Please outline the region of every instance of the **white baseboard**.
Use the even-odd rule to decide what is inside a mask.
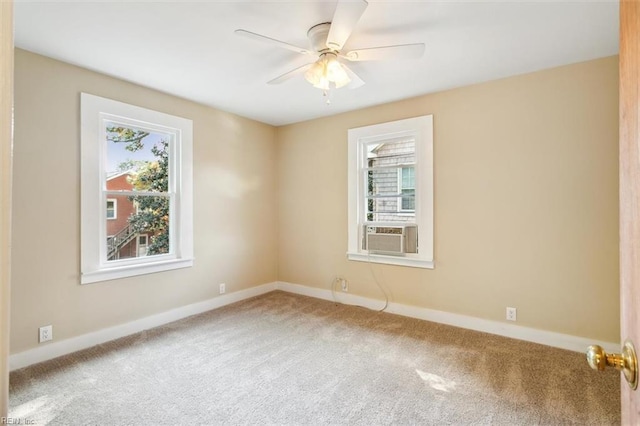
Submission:
[[[536,343],[577,352],[585,352],[589,345],[601,345],[607,352],[616,353],[620,351],[620,343],[598,341],[591,339],[531,328],[497,321],[483,319],[441,311],[390,302],[385,312],[483,332]],[[323,289],[285,282],[276,282],[276,289],[344,304],[357,305],[372,309],[379,310],[384,307],[384,301],[372,299],[341,292],[335,292],[335,297],[329,289]]]
[[[383,301],[340,292],[335,292],[335,298],[330,290],[283,282],[273,282],[217,297],[130,322],[60,341],[48,343],[33,349],[11,355],[9,359],[10,371],[18,369],[146,330],[243,300],[277,290],[283,291],[346,304],[362,306],[379,311],[384,305]],[[424,308],[400,304],[391,302],[384,312],[460,327],[546,345],[583,353],[589,345],[598,344],[608,352],[619,352],[620,343],[605,342],[510,324]]]
[[[246,299],[276,290],[276,283],[269,283],[263,285],[223,295],[204,301],[174,309],[127,323],[111,327],[60,341],[48,343],[33,349],[11,355],[9,359],[9,367],[11,371],[77,351],[156,327]]]

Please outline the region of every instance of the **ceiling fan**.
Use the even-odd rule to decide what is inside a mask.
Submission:
[[[267,82],[267,84],[278,84],[300,74],[304,74],[306,80],[315,87],[321,89],[326,96],[330,89],[343,87],[356,88],[363,85],[364,81],[345,65],[342,60],[355,62],[364,61],[393,60],[422,57],[425,49],[424,43],[420,43],[375,47],[357,49],[346,52],[342,52],[343,47],[368,5],[367,0],[338,0],[332,21],[318,24],[310,28],[307,33],[310,43],[311,49],[302,48],[270,37],[242,29],[235,30],[235,34],[284,48],[305,55],[316,56],[317,60],[287,72]]]

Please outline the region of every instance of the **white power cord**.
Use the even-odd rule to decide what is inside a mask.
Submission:
[[[336,293],[336,286],[339,282],[342,287],[343,281],[347,283],[348,287],[348,280],[340,276],[337,276],[333,279],[331,287],[332,296],[335,303],[338,303],[350,306],[354,306],[363,308],[378,312],[384,312],[388,308],[389,302],[389,297],[387,293],[384,288],[379,281],[373,269],[373,266],[370,257],[368,257],[368,261],[370,269],[371,274],[376,284],[384,296],[385,300],[384,306],[380,309],[373,309],[362,305],[345,303],[338,300]]]
[[[379,310],[378,311],[378,312],[382,312],[386,310],[388,306],[389,302],[389,297],[387,293],[384,288],[379,281],[374,271],[373,267],[373,263],[371,260],[370,253],[371,252],[367,251],[367,260],[372,277],[373,277],[376,284],[383,294],[384,294],[385,298],[385,303],[383,308]]]

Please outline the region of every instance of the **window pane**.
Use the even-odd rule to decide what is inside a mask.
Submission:
[[[169,210],[170,201],[169,197],[153,196],[138,196],[120,196],[119,204],[121,209],[127,208],[129,213],[124,220],[120,219],[112,223],[107,222],[107,261],[170,253],[169,232]]]
[[[105,172],[107,190],[126,190],[158,192],[168,192],[168,169],[169,145],[172,135],[148,131],[113,122],[105,122],[107,154],[106,168]]]
[[[414,219],[412,215],[406,215],[415,209],[415,166],[415,139],[410,137],[393,139],[385,142],[367,145],[367,155],[365,176],[366,196],[366,220],[384,222],[406,222]]]

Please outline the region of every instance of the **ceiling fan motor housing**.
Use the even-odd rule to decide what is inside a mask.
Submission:
[[[321,53],[333,50],[328,47],[326,43],[331,24],[330,22],[325,22],[314,26],[309,29],[307,35],[309,39],[311,48],[316,52]]]

